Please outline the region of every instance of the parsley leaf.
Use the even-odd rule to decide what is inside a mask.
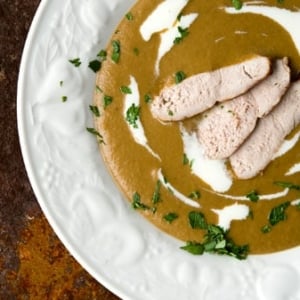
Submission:
[[[91,112],[92,112],[95,117],[100,117],[100,113],[98,108],[99,107],[90,105],[89,107]]]
[[[66,102],[68,98],[67,96],[62,96],[61,100],[63,101],[61,102]]]
[[[97,138],[99,143],[104,144],[105,144],[104,139],[103,141],[103,136],[94,128],[86,128],[88,132],[96,136]]]
[[[155,187],[155,190],[152,197],[152,203],[155,204],[156,204],[161,201],[160,195],[161,181],[159,180],[158,179]]]
[[[121,49],[120,41],[116,40],[114,40],[112,41],[112,45],[113,51],[112,49],[111,59],[116,63],[118,63],[120,59]]]
[[[292,184],[294,183],[280,181],[276,181],[275,183],[274,181],[274,184],[281,187],[295,190],[300,191],[300,185]]]
[[[107,51],[102,49],[102,51],[101,49],[97,55],[98,58],[99,56],[100,60],[101,61],[105,61],[107,57]]]
[[[179,26],[178,28],[177,26],[178,31],[180,35],[180,37],[176,37],[173,42],[174,44],[178,44],[182,42],[183,39],[189,35],[189,33],[188,28],[183,28]]]
[[[190,226],[194,229],[198,228],[199,229],[206,229],[208,225],[207,224],[205,217],[202,212],[191,211],[188,215]]]
[[[89,68],[95,72],[95,73],[99,71],[101,68],[101,62],[98,60],[92,60],[94,61],[90,61],[88,67],[89,65]]]
[[[202,244],[198,242],[188,241],[185,246],[180,247],[181,249],[186,251],[194,255],[202,255],[204,252],[204,248],[203,244]]]
[[[243,4],[241,0],[231,0],[232,4],[236,10],[240,10],[242,8]]]
[[[163,219],[169,223],[171,224],[171,223],[179,217],[178,214],[171,212],[163,216]]]
[[[186,74],[182,71],[178,71],[177,73],[176,71],[175,78],[175,83],[177,84],[181,82],[186,78]]]
[[[106,107],[108,106],[112,103],[113,99],[111,96],[105,95],[103,97],[104,109],[108,108]]]
[[[270,213],[269,217],[269,221],[270,225],[274,226],[275,225],[281,221],[284,221],[287,217],[285,213],[285,211],[290,204],[290,202],[285,202],[273,208]]]
[[[191,193],[190,193],[188,197],[192,199],[200,199],[201,195],[201,193],[197,190],[195,191],[194,191]]]
[[[140,107],[135,105],[134,102],[128,109],[126,113],[126,118],[127,122],[135,128],[138,128],[137,123],[136,123],[139,117],[140,109]]]
[[[121,85],[120,90],[123,94],[132,94],[132,91],[130,87],[126,86],[122,86]]]
[[[133,195],[132,202],[132,207],[135,209],[147,210],[151,208],[150,207],[146,205],[141,202],[141,198],[139,193],[135,192]]]
[[[253,202],[257,202],[259,200],[259,196],[257,192],[258,191],[252,190],[254,191],[249,192],[246,196],[249,200]]]
[[[183,165],[189,165],[189,160],[185,152],[183,155]]]
[[[81,64],[80,58],[74,58],[76,59],[71,59],[68,61],[76,67],[79,67]]]
[[[125,16],[127,20],[132,21],[133,19],[133,14],[130,12],[128,12]]]
[[[150,94],[145,94],[144,96],[144,100],[146,103],[150,103],[152,100],[152,98]]]

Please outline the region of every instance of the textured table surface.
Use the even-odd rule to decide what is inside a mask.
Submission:
[[[119,299],[94,280],[70,255],[58,239],[45,218],[36,200],[27,177],[22,158],[18,139],[16,109],[16,95],[18,71],[23,47],[29,27],[40,0],[0,0],[0,299],[85,299],[107,299],[112,300]]]

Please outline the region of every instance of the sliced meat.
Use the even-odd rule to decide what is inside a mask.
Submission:
[[[251,133],[254,129],[257,122],[257,118],[265,115],[278,103],[289,86],[290,80],[290,71],[287,58],[276,60],[273,65],[273,73],[247,92],[247,93],[218,105],[206,112],[204,116],[197,125],[196,131],[198,138],[204,149],[204,154],[211,159],[225,159],[232,155]]]
[[[216,102],[231,99],[245,92],[255,85],[269,74],[270,70],[270,62],[268,58],[260,56],[256,56],[241,63],[226,67],[210,72],[201,73],[190,77],[184,80],[180,83],[163,89],[158,97],[155,98],[151,106],[153,116],[164,121],[178,121],[195,115],[204,111],[213,106]]]
[[[291,86],[279,104],[265,117],[261,119],[253,132],[245,142],[230,158],[230,162],[233,170],[238,178],[243,179],[248,179],[254,177],[268,165],[288,134],[297,126],[300,124],[300,80],[291,85]]]

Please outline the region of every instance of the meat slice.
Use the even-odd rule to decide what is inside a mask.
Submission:
[[[290,80],[290,71],[287,58],[276,60],[273,64],[273,73],[246,93],[216,106],[205,113],[204,117],[198,122],[196,129],[198,138],[204,149],[204,154],[211,159],[225,159],[232,155],[251,133],[254,129],[257,122],[257,118],[264,116],[278,103],[289,86]]]
[[[257,127],[245,142],[230,158],[230,162],[233,170],[238,178],[243,179],[248,179],[254,177],[268,165],[288,134],[297,126],[300,124],[300,80],[292,84],[279,104],[265,117],[258,121]]]
[[[243,62],[209,72],[201,73],[190,77],[175,85],[165,88],[161,91],[160,95],[155,98],[151,106],[153,116],[164,121],[178,121],[195,115],[204,111],[213,106],[216,102],[231,99],[245,92],[255,85],[269,74],[270,70],[270,60],[262,56],[255,56]]]

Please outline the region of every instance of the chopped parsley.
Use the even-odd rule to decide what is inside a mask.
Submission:
[[[277,181],[275,182],[274,183],[274,184],[281,187],[290,189],[291,190],[295,190],[300,191],[300,185],[298,185],[288,182]]]
[[[175,73],[175,83],[177,84],[181,82],[186,78],[186,74],[182,71],[179,71]]]
[[[243,4],[241,0],[231,0],[232,4],[236,10],[240,10],[242,8]]]
[[[121,46],[119,41],[117,40],[113,40],[112,43],[112,50],[111,59],[116,63],[118,63],[120,59],[121,50]]]
[[[101,63],[100,61],[96,59],[97,60],[90,61],[88,67],[89,65],[89,68],[95,72],[95,73],[99,71],[101,68]]]
[[[74,58],[76,59],[71,59],[68,61],[76,67],[79,67],[81,64],[80,58]]]
[[[285,220],[287,219],[286,210],[290,205],[290,203],[291,202],[287,201],[275,207],[271,210],[268,218],[269,224],[266,225],[262,227],[261,231],[264,233],[267,233],[271,231],[273,226],[274,226],[280,222]]]
[[[132,21],[133,19],[133,14],[130,12],[128,12],[125,16],[127,20]]]
[[[188,28],[183,28],[179,26],[177,28],[180,35],[180,36],[175,38],[173,42],[174,44],[178,44],[182,42],[183,39],[189,35],[189,33]]]
[[[132,94],[132,91],[130,87],[126,86],[122,86],[121,85],[120,90],[123,94]]]
[[[190,226],[194,229],[207,229],[207,225],[208,226],[204,215],[203,213],[195,211],[191,211],[188,215],[189,222]]]
[[[285,213],[285,211],[290,204],[290,202],[285,202],[273,208],[270,213],[269,217],[269,221],[270,225],[274,226],[275,225],[278,223],[287,219],[287,217]]]
[[[259,200],[259,196],[257,192],[257,191],[254,190],[250,192],[245,196],[252,202],[257,202]]]
[[[61,102],[66,102],[68,98],[67,96],[62,96],[61,100],[63,101]]]
[[[100,117],[100,113],[98,108],[99,107],[90,105],[89,107],[91,112],[92,112],[95,117]]]
[[[133,51],[136,56],[140,55],[139,54],[139,49],[135,47],[134,49],[133,47]]]
[[[183,165],[188,165],[189,164],[189,160],[185,152],[183,155]]]
[[[128,109],[126,113],[126,121],[135,128],[138,128],[137,123],[136,123],[139,117],[140,109],[140,107],[135,105],[134,102]]]
[[[155,204],[156,204],[161,201],[160,189],[161,187],[161,181],[159,180],[157,180],[154,192],[152,196],[152,203]]]
[[[94,128],[86,128],[88,132],[96,136],[98,140],[99,143],[101,144],[105,144],[104,139],[103,141],[103,136]]]
[[[248,245],[244,245],[240,246],[235,244],[228,236],[228,232],[225,232],[224,229],[216,225],[212,225],[208,224],[205,235],[202,243],[190,241],[186,243],[186,245],[180,248],[192,254],[197,255],[201,255],[205,252],[218,254],[221,255],[227,255],[241,260],[247,258],[249,251]]]
[[[108,106],[112,103],[113,99],[111,96],[105,95],[103,97],[104,109],[108,108],[106,107]]]
[[[174,213],[175,212],[171,212],[163,216],[163,219],[167,222],[171,224],[171,223],[179,217],[178,214]]]
[[[149,94],[145,94],[144,96],[144,100],[146,103],[150,103],[152,100],[152,96]]]
[[[103,91],[97,84],[95,88],[96,92],[101,93],[103,93]]]
[[[62,87],[64,82],[62,81],[59,82],[60,87]]]
[[[169,110],[168,109],[168,114],[169,116],[173,116],[174,115],[173,111]]]
[[[135,192],[133,195],[132,202],[132,207],[135,209],[147,210],[151,208],[150,207],[146,205],[141,202],[141,198],[139,193]]]
[[[102,51],[101,49],[97,55],[98,58],[99,56],[100,60],[101,61],[105,61],[107,58],[107,51],[102,49]]]
[[[197,190],[195,191],[194,191],[191,193],[190,193],[188,197],[192,199],[200,199],[201,195],[201,193]]]

